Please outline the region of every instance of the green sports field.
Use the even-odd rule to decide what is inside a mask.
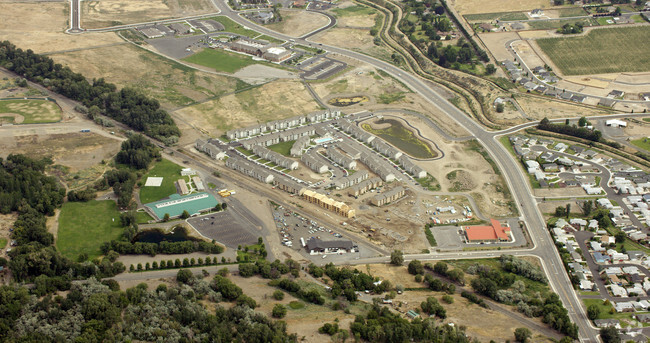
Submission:
[[[140,190],[140,199],[142,203],[147,203],[160,200],[169,196],[172,194],[176,193],[176,187],[174,182],[183,177],[187,182],[187,178],[180,175],[182,167],[168,160],[164,159],[159,162],[156,162],[151,170],[145,175],[141,179],[144,185],[148,177],[163,177],[162,185],[158,187],[142,186]]]
[[[183,59],[185,61],[215,69],[217,71],[221,71],[231,73],[233,73],[244,67],[258,62],[252,59],[252,57],[241,54],[226,51],[219,49],[204,49],[204,50]]]
[[[120,215],[115,202],[110,200],[102,201],[93,200],[86,202],[68,202],[63,205],[61,211],[59,218],[59,225],[56,243],[57,249],[65,256],[74,260],[82,253],[87,253],[90,260],[101,255],[100,247],[102,243],[119,238],[123,231],[120,219]]]
[[[647,44],[647,39],[650,35],[650,26],[635,26],[633,27],[596,29],[591,31],[585,36],[574,37],[552,38],[538,39],[537,43],[544,52],[565,75],[584,75],[623,72],[645,72],[650,71],[650,44]]]

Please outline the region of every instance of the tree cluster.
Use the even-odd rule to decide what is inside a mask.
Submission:
[[[176,242],[162,241],[158,243],[132,242],[121,240],[111,240],[113,241],[102,243],[101,248],[102,254],[112,250],[120,254],[132,254],[136,255],[145,254],[152,256],[159,254],[185,254],[195,252],[203,252],[213,254],[220,254],[225,249],[221,246],[210,242],[202,241],[184,241]]]
[[[147,169],[153,159],[162,157],[157,147],[141,134],[134,134],[121,144],[121,148],[115,158],[116,162],[137,169]]]
[[[546,278],[542,270],[528,261],[518,258],[512,255],[501,255],[499,260],[500,260],[502,268],[506,271],[514,274],[522,276],[531,280],[546,283]]]
[[[562,134],[576,137],[592,141],[597,142],[601,141],[602,135],[601,131],[595,130],[591,130],[587,128],[575,126],[559,124],[554,124],[550,122],[547,118],[542,119],[537,127],[538,129]]]
[[[583,31],[583,25],[581,22],[577,22],[573,24],[569,23],[565,24],[560,28],[558,28],[557,32],[563,34],[575,34],[582,33]]]
[[[391,312],[387,307],[374,304],[372,308],[364,315],[357,315],[355,320],[350,326],[350,330],[353,335],[365,341],[376,342],[421,342],[444,343],[461,343],[478,342],[467,337],[463,329],[456,326],[443,325],[437,326],[433,318],[422,319],[418,318],[410,321],[401,317],[399,314]]]
[[[441,319],[446,319],[446,311],[443,306],[439,303],[435,297],[429,297],[419,305],[423,312],[428,314],[431,316],[435,316]]]
[[[143,132],[149,136],[163,140],[167,144],[174,144],[180,135],[180,131],[168,113],[160,108],[159,102],[131,88],[124,88],[118,91],[116,86],[101,79],[94,79],[92,83],[85,79],[83,75],[74,72],[69,68],[55,62],[49,57],[36,54],[31,50],[23,50],[8,41],[2,41],[0,45],[0,65],[29,80],[40,84],[55,92],[74,100],[78,101],[88,108],[95,106],[102,113],[128,126],[137,131]]]

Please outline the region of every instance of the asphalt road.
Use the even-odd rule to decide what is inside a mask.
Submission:
[[[335,53],[355,59],[383,70],[405,84],[426,99],[435,107],[455,121],[469,132],[482,144],[499,167],[518,205],[521,214],[527,224],[534,247],[527,253],[539,257],[549,279],[550,286],[561,298],[571,318],[579,327],[579,335],[582,342],[598,342],[598,332],[591,324],[586,315],[585,309],[575,292],[564,268],[563,264],[541,214],[538,209],[526,176],[522,172],[517,163],[507,150],[497,140],[499,133],[487,131],[468,116],[436,92],[429,88],[421,78],[410,74],[392,65],[372,57],[337,47],[317,44],[318,46]],[[295,39],[296,43],[307,44],[313,44],[306,40],[285,35],[254,24],[241,17],[233,11],[221,0],[213,0],[216,6],[221,9],[223,15],[242,25],[250,27],[272,37],[288,40]],[[486,256],[491,253],[479,252],[468,253],[464,256],[473,257]],[[447,258],[458,258],[460,253],[453,253]],[[429,254],[421,257],[431,257]]]

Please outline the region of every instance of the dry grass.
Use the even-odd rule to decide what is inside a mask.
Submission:
[[[0,23],[0,36],[10,41],[22,49],[31,49],[35,52],[39,53],[89,47],[112,43],[123,42],[113,33],[88,33],[81,35],[70,35],[63,33],[69,26],[69,2],[14,3],[8,2],[0,2],[0,13],[12,13],[1,18]]]
[[[531,97],[525,96],[523,97],[518,97],[517,101],[528,116],[536,120],[540,120],[546,117],[551,118],[566,117],[567,113],[571,113],[572,116],[590,116],[603,114],[607,114],[608,111],[590,108],[573,104],[550,100],[538,97]]]
[[[280,22],[273,23],[265,26],[268,28],[285,34],[289,34],[293,36],[298,37],[313,31],[328,24],[329,20],[326,16],[313,12],[286,10],[280,10],[283,20]]]
[[[178,110],[175,114],[212,135],[219,136],[228,129],[243,127],[257,123],[261,123],[273,120],[285,118],[318,110],[319,106],[313,99],[302,83],[296,81],[280,80],[236,94],[229,95],[203,103]]]
[[[148,21],[215,12],[215,9],[209,0],[142,0],[138,1],[118,0],[102,0],[100,1],[85,1],[81,2],[82,12],[82,19],[81,23],[83,28],[98,28],[122,24],[127,24]]]
[[[538,8],[546,8],[550,7],[550,2],[547,0],[530,0],[526,1],[512,0],[454,0],[447,2],[460,13],[465,14],[494,13],[506,10],[510,12],[519,11],[529,11]]]
[[[109,82],[115,83],[119,87],[132,86],[145,92],[159,100],[165,108],[174,108],[189,104],[222,94],[235,88],[237,83],[236,79],[194,70],[163,58],[145,50],[129,45],[116,46],[51,55],[56,62],[68,65],[88,78],[96,78],[103,77]]]

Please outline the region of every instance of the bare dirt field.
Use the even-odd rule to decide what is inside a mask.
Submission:
[[[507,42],[512,40],[519,39],[517,33],[511,31],[509,32],[501,32],[487,33],[479,34],[479,38],[483,41],[490,51],[493,54],[497,61],[510,60],[514,58],[507,49]]]
[[[116,0],[102,0],[98,1],[81,1],[81,26],[84,28],[97,28],[148,21],[201,14],[215,12],[216,10],[209,0],[142,0],[138,1]]]
[[[488,1],[480,0],[454,0],[449,1],[449,5],[455,8],[459,13],[464,14],[492,13],[501,12],[529,11],[530,10],[540,8],[546,8],[550,7],[550,2],[546,0],[531,0],[527,1],[509,0],[502,0],[496,1],[492,0]]]
[[[73,70],[82,74],[89,79],[104,77],[108,82],[115,83],[118,87],[131,86],[145,92],[159,100],[165,108],[170,109],[189,104],[233,90],[236,86],[238,81],[234,78],[194,70],[163,58],[143,49],[130,45],[116,46],[57,54],[50,56],[58,63],[70,66]]]
[[[523,96],[517,97],[517,101],[528,116],[536,120],[540,120],[545,117],[550,118],[573,116],[589,116],[610,113],[606,110],[596,109],[582,106],[575,104],[553,100],[547,100],[541,97]]]
[[[537,54],[533,48],[529,45],[528,41],[517,41],[512,44],[513,48],[524,61],[528,67],[532,69],[537,66],[544,66],[544,61]]]
[[[553,36],[548,32],[550,31],[542,30],[532,30],[530,31],[522,31],[518,32],[520,36],[524,39],[528,39],[545,38]]]
[[[572,187],[568,187],[566,188],[560,188],[538,189],[534,189],[533,192],[535,196],[540,197],[553,197],[576,196],[586,196],[585,192],[582,188]]]
[[[330,20],[325,16],[318,13],[299,10],[280,10],[280,15],[281,13],[283,21],[266,25],[267,28],[286,34],[289,34],[293,36],[298,37],[313,31],[328,24]]]
[[[567,203],[571,205],[570,209],[572,214],[578,215],[582,215],[584,214],[579,206],[577,201],[573,200],[571,201],[552,201],[542,202],[538,204],[540,211],[544,214],[553,214],[556,208],[561,206],[566,208]]]
[[[35,3],[13,2],[0,2],[0,13],[11,13],[11,15],[4,16],[0,22],[0,36],[10,41],[23,49],[32,49],[35,53],[40,53],[95,46],[123,42],[113,33],[88,33],[81,35],[70,35],[63,33],[69,26],[69,2],[43,2]]]
[[[319,109],[318,105],[313,99],[303,84],[297,81],[280,80],[243,92],[229,95],[203,103],[178,110],[174,114],[189,122],[211,136],[219,136],[229,129],[243,127],[250,125],[312,112]]]
[[[378,46],[373,43],[373,38],[370,34],[369,30],[364,30],[348,28],[341,28],[335,27],[312,37],[312,40],[320,43],[337,46],[354,50],[360,52],[365,53],[383,60],[390,61],[391,50],[384,46]]]

